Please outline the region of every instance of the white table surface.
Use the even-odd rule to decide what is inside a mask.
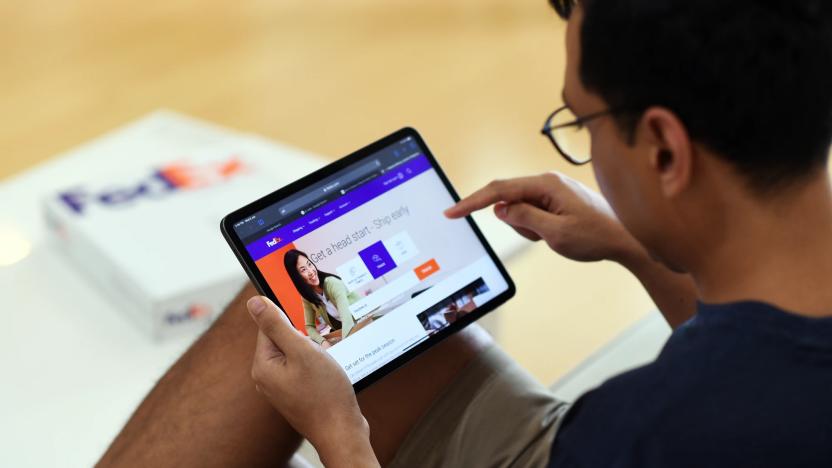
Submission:
[[[196,336],[184,336],[159,343],[153,342],[101,295],[46,241],[39,199],[68,180],[77,180],[92,171],[146,167],[151,161],[115,159],[73,153],[43,164],[0,184],[0,228],[19,230],[34,244],[31,254],[17,264],[0,268],[0,367],[3,377],[0,396],[0,467],[90,466],[95,462],[144,396],[175,359],[186,349]],[[525,242],[487,212],[477,216],[478,222],[500,256],[506,260],[525,246]]]

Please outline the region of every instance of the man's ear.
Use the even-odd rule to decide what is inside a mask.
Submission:
[[[649,161],[651,169],[655,172],[661,189],[666,197],[675,197],[689,187],[693,175],[694,155],[694,148],[685,126],[674,113],[664,107],[650,107],[644,113],[640,121],[641,134],[650,150]]]

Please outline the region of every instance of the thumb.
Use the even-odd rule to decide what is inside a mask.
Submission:
[[[532,232],[540,238],[545,238],[544,233],[551,229],[553,225],[558,222],[557,217],[551,213],[528,203],[515,203],[500,205],[494,210],[498,218],[515,228],[528,232]]]
[[[303,337],[298,334],[283,311],[276,306],[271,300],[263,296],[254,296],[248,300],[247,305],[250,314],[262,333],[287,355],[292,353],[303,341]]]

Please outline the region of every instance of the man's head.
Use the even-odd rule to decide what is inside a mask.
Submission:
[[[688,240],[685,236],[699,236],[695,222],[717,224],[723,220],[701,218],[720,211],[717,207],[733,197],[762,202],[787,196],[824,173],[832,135],[832,5],[826,0],[550,0],[560,15],[570,19],[567,31],[567,66],[564,91],[566,103],[578,117],[612,108],[612,115],[591,121],[593,167],[602,190],[627,228],[651,251],[670,264],[684,267],[686,262],[678,253]]]

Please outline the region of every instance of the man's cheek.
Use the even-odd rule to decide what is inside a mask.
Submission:
[[[597,147],[593,155],[598,154],[597,158],[593,157],[593,161],[592,165],[595,178],[601,193],[610,205],[613,211],[622,223],[626,224],[627,212],[622,205],[626,205],[626,201],[622,198],[627,196],[626,190],[622,194],[622,186],[626,185],[626,168],[621,167],[614,158],[622,156],[606,151],[608,149],[601,147]]]
[[[605,154],[605,148],[596,146],[593,152],[592,167],[595,179],[603,196],[612,204],[613,204],[612,196],[614,191],[611,185],[612,181],[609,179],[610,167],[609,169],[610,162],[607,154]]]

